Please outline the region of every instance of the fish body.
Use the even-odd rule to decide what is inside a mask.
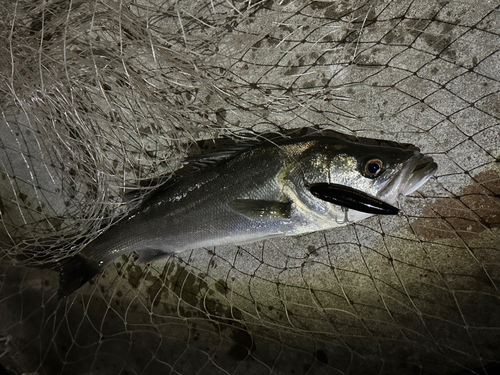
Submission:
[[[103,270],[119,256],[134,251],[139,254],[139,262],[148,262],[165,255],[192,249],[228,244],[243,244],[274,237],[291,236],[329,229],[347,224],[346,217],[352,222],[361,220],[374,214],[353,210],[349,210],[324,198],[310,187],[322,189],[324,184],[358,192],[358,196],[370,196],[389,204],[394,203],[399,194],[408,194],[420,187],[436,171],[436,164],[428,157],[416,151],[393,147],[365,145],[329,137],[305,137],[305,138],[263,143],[199,157],[180,170],[179,175],[158,188],[143,200],[140,206],[88,244],[74,257],[62,259],[57,265],[60,272],[60,296],[66,296]],[[326,194],[335,194],[339,189],[325,189]]]

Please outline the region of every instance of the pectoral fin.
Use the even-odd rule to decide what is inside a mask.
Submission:
[[[291,202],[284,202],[260,200],[241,199],[235,200],[230,203],[231,208],[241,214],[249,218],[254,219],[270,218],[271,219],[289,219],[291,216]]]
[[[325,201],[350,209],[372,214],[391,215],[395,215],[399,212],[398,208],[391,205],[359,190],[349,187],[343,185],[326,183],[317,183],[310,186],[309,187],[310,192],[316,197]]]

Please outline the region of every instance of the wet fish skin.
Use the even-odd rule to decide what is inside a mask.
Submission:
[[[436,169],[428,156],[424,168],[418,162],[424,158],[419,152],[394,147],[370,146],[329,137],[306,137],[298,139],[269,142],[201,157],[187,165],[188,173],[182,168],[178,177],[159,187],[134,210],[87,245],[77,256],[63,259],[56,266],[60,273],[59,296],[67,296],[97,274],[101,272],[120,255],[136,251],[139,255],[139,262],[150,262],[162,256],[187,250],[226,244],[243,244],[268,238],[295,235],[328,229],[345,224],[337,219],[346,216],[341,207],[314,196],[307,187],[319,183],[335,184],[351,188],[389,203],[394,203],[398,195],[404,193],[405,181],[412,180],[415,187],[421,180],[411,175],[418,164],[423,179],[428,179]],[[378,176],[367,176],[365,164],[375,158],[384,162],[383,169]],[[349,210],[349,221],[356,221],[369,217],[370,213]],[[188,165],[207,164],[196,171]]]

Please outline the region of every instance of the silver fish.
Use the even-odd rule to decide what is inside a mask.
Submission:
[[[317,136],[263,143],[205,155],[192,160],[173,178],[155,190],[134,210],[87,245],[75,256],[63,259],[55,266],[60,272],[59,296],[67,296],[105,269],[119,256],[134,251],[138,253],[140,262],[150,262],[162,256],[187,250],[226,244],[243,244],[274,237],[291,236],[329,229],[364,219],[376,213],[396,214],[398,210],[392,206],[400,194],[407,195],[419,188],[435,173],[437,166],[429,156],[424,156],[418,151],[394,147],[366,145],[329,137]]]

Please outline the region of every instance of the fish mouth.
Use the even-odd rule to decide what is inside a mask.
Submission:
[[[389,203],[394,203],[399,195],[409,195],[418,189],[428,181],[437,170],[438,166],[433,160],[432,157],[415,152],[415,155],[410,158],[399,174],[382,189],[378,195],[379,198]]]
[[[418,162],[409,175],[409,178],[401,192],[404,195],[408,195],[412,193],[418,189],[429,180],[432,175],[437,171],[437,165],[430,156],[422,155],[421,156],[418,161]]]

